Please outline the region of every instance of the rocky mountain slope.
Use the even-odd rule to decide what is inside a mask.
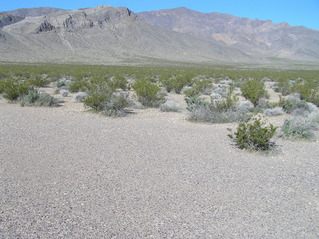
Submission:
[[[159,28],[140,20],[138,16],[126,8],[114,8],[110,6],[101,6],[95,8],[81,9],[73,11],[59,11],[49,14],[36,17],[28,17],[23,20],[13,24],[3,27],[0,32],[2,38],[0,38],[0,60],[5,61],[20,61],[43,62],[41,61],[58,62],[110,63],[121,61],[126,61],[135,62],[142,59],[159,59],[179,61],[249,61],[253,59],[239,50],[217,44],[211,41],[199,39],[193,36]]]
[[[159,61],[206,62],[220,63],[231,62],[270,62],[274,59],[311,61],[319,62],[319,31],[308,29],[304,27],[292,27],[285,23],[275,24],[270,21],[262,21],[235,17],[230,15],[215,13],[207,14],[194,11],[184,8],[147,12],[136,14],[125,8],[114,8],[110,6],[98,6],[100,7],[82,9],[71,11],[53,8],[20,9],[0,14],[0,61],[37,62],[77,62],[97,64],[109,64],[121,62],[133,63]]]
[[[29,17],[33,17],[40,16],[44,15],[49,14],[60,11],[65,11],[67,10],[57,8],[45,7],[41,7],[37,8],[22,8],[11,11],[1,12],[4,14],[10,15],[24,17],[22,18]]]
[[[24,19],[23,17],[10,15],[4,14],[0,14],[0,28],[5,27],[3,26],[9,25],[15,23]]]
[[[163,29],[168,29],[177,32],[190,34],[199,38],[216,42],[217,40],[221,45],[230,46],[242,50],[248,54],[257,55],[262,55],[266,57],[276,57],[297,60],[319,61],[319,31],[310,29],[303,27],[293,27],[285,23],[276,24],[270,21],[263,21],[236,17],[231,15],[216,13],[203,13],[184,8],[173,9],[139,13],[139,17],[152,25],[157,26]]]

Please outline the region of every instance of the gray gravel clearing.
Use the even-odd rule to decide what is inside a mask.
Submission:
[[[0,221],[1,238],[162,238],[319,238],[319,141],[307,142],[278,141],[280,152],[269,156],[237,150],[227,136],[227,128],[233,125],[214,125],[190,123],[182,119],[179,113],[163,113],[156,110],[143,110],[124,118],[107,118],[94,114],[56,108],[23,108],[17,105],[0,103],[1,216]]]

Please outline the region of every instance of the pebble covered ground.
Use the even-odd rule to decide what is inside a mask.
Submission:
[[[120,239],[147,238],[256,238],[319,239],[319,141],[285,141],[277,139],[277,150],[269,155],[238,150],[227,136],[227,129],[235,124],[216,125],[193,123],[186,121],[181,113],[164,113],[154,109],[138,110],[124,118],[110,118],[82,111],[82,104],[76,103],[56,108],[33,108],[0,102],[0,203],[1,207],[0,220],[0,236],[7,239],[30,238],[116,238]]]

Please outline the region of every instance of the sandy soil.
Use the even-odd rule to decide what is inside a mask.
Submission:
[[[32,108],[0,102],[0,191],[1,212],[0,217],[0,238],[191,238],[319,238],[319,141],[303,142],[276,140],[278,146],[276,152],[269,155],[238,150],[227,136],[227,128],[236,126],[232,124],[216,125],[186,122],[184,113],[163,113],[155,109],[136,110],[125,118],[108,118],[96,114],[85,112],[82,104],[70,102],[70,96],[62,108]],[[270,119],[277,123],[281,121],[280,117]]]

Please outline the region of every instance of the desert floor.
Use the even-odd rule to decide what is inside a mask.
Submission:
[[[85,111],[81,103],[66,102],[64,106],[56,108],[38,108],[24,107],[1,100],[0,105],[0,200],[1,204],[0,225],[0,238],[182,238],[300,238],[311,239],[319,238],[319,141],[285,141],[280,138],[276,139],[277,148],[274,152],[267,155],[239,150],[227,136],[229,127],[235,128],[236,124],[224,124],[218,125],[193,123],[185,120],[185,113],[163,113],[157,109],[135,110],[125,118],[109,118]],[[271,121],[279,122],[281,118],[272,118]]]

